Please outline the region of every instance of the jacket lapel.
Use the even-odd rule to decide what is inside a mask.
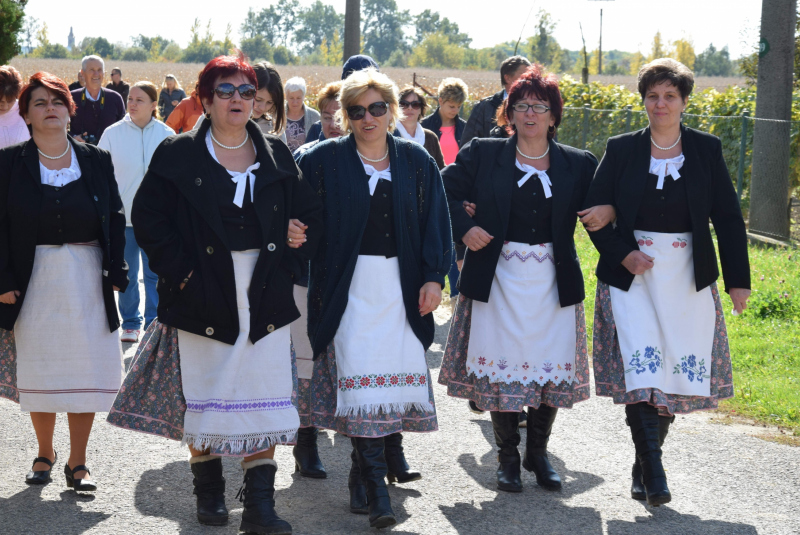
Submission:
[[[516,149],[517,135],[515,134],[507,139],[498,154],[496,161],[498,168],[497,172],[492,174],[492,181],[495,193],[495,198],[502,226],[501,228],[505,231],[508,227],[511,205],[511,197],[513,189],[516,154],[515,153]]]
[[[560,229],[564,228],[566,218],[572,196],[572,191],[577,178],[574,172],[571,168],[569,161],[564,157],[558,144],[551,140],[550,143],[550,165],[547,173],[551,180],[552,185],[553,209],[553,216],[551,221],[553,234],[554,237],[558,235]],[[578,216],[571,214],[572,219]]]
[[[24,149],[23,150],[23,159],[28,170],[32,181],[33,181],[36,186],[38,191],[41,191],[42,187],[41,182],[41,174],[38,155],[38,148],[32,138],[27,141]]]
[[[638,211],[642,201],[649,172],[650,152],[650,130],[648,126],[639,133],[634,145],[633,152],[620,180],[619,189],[619,205],[622,218],[633,230]]]
[[[681,123],[682,149],[685,158],[684,167],[688,172],[682,173],[682,180],[686,180],[685,186],[691,219],[693,228],[699,228],[703,224],[702,217],[700,215],[706,202],[706,190],[705,186],[711,180],[707,173],[707,169],[703,164],[697,151],[694,133]]]

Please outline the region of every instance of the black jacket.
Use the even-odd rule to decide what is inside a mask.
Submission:
[[[750,274],[745,225],[732,182],[722,155],[722,147],[719,138],[681,125],[686,186],[693,233],[693,258],[697,292],[713,283],[719,276],[715,249],[709,226],[710,218],[716,233],[726,290],[733,288],[750,288]],[[650,160],[650,127],[642,130],[609,138],[606,152],[592,182],[586,201],[586,207],[604,204],[613,204],[617,213],[616,229],[611,225],[589,234],[600,255],[596,274],[601,281],[626,291],[630,288],[635,276],[620,264],[630,252],[639,249],[633,232],[637,214],[643,197]]]
[[[22,307],[33,269],[39,223],[39,212],[42,201],[42,188],[37,145],[31,140],[0,150],[0,294],[15,290],[22,292],[14,305],[0,304],[0,328],[12,330]],[[84,181],[93,199],[102,231],[100,246],[103,252],[102,275],[103,296],[110,332],[116,330],[120,324],[115,301],[113,285],[124,292],[128,284],[128,267],[124,259],[126,221],[110,155],[107,151],[69,139],[76,152],[81,170],[80,180]]]
[[[148,256],[150,267],[158,276],[158,316],[161,323],[229,344],[234,344],[239,334],[239,327],[233,262],[212,181],[219,180],[209,170],[209,154],[204,140],[211,122],[206,118],[199,129],[168,138],[157,149],[133,202],[132,221],[137,242]],[[252,343],[299,318],[299,313],[293,298],[293,279],[301,276],[301,263],[310,259],[316,249],[322,229],[322,207],[319,199],[300,173],[287,146],[277,136],[263,135],[256,122],[248,121],[247,129],[256,146],[257,160],[262,165],[256,172],[254,203],[263,235],[263,242],[249,288],[250,316],[249,336]],[[308,225],[307,241],[300,249],[290,249],[286,244],[289,218],[297,218]],[[193,271],[184,289],[180,291],[180,284]]]
[[[459,243],[468,230],[478,225],[495,238],[480,251],[467,250],[463,267],[459,280],[459,289],[466,297],[487,303],[509,222],[514,181],[517,135],[507,139],[475,138],[459,151],[456,161],[443,170],[442,174],[451,214],[454,242]],[[597,166],[597,159],[589,152],[550,141],[550,168],[546,171],[552,182],[553,207],[552,228],[558,292],[561,306],[565,307],[581,302],[585,297],[583,277],[574,242],[574,234],[577,217]],[[461,205],[464,200],[476,203],[477,207],[474,218],[469,217]]]
[[[472,110],[464,130],[462,137],[462,142],[464,145],[476,137],[482,138],[491,137],[491,132],[496,123],[496,115],[497,109],[501,106],[504,99],[504,90],[501,91],[489,97],[484,98],[476,104]]]
[[[439,112],[439,107],[432,114],[422,120],[420,124],[425,128],[435,133],[440,141],[441,139],[441,133],[440,129],[442,125],[442,121]],[[462,137],[466,124],[466,122],[458,115],[455,119],[455,138],[458,145],[460,148],[462,145]]]

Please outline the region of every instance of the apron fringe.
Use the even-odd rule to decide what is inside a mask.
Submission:
[[[202,433],[198,435],[190,434],[184,434],[181,444],[190,446],[197,450],[202,451],[209,449],[213,451],[222,451],[227,445],[234,456],[242,451],[251,452],[257,449],[266,450],[277,444],[287,444],[295,439],[297,429],[288,429],[290,430],[267,432],[269,433],[224,436]]]
[[[405,413],[413,409],[422,412],[431,413],[435,410],[433,404],[429,402],[393,402],[391,403],[380,403],[360,405],[342,406],[337,406],[335,416],[348,418],[361,416],[364,417],[380,413],[392,413],[396,412]]]

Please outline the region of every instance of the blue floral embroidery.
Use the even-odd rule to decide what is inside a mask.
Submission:
[[[644,356],[643,358],[637,349],[629,363],[632,367],[626,370],[625,373],[628,373],[634,370],[638,375],[648,370],[652,373],[656,373],[659,368],[661,368],[663,363],[660,351],[655,347],[646,346]]]
[[[682,357],[680,365],[675,365],[673,374],[686,374],[691,383],[696,379],[700,383],[702,383],[704,379],[710,378],[710,375],[706,374],[707,368],[706,368],[704,359],[700,360],[698,365],[696,357],[692,355]]]

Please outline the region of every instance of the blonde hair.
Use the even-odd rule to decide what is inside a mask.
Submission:
[[[321,112],[329,105],[331,101],[337,100],[342,87],[342,81],[337,81],[326,84],[317,95],[317,109]]]
[[[154,102],[158,102],[158,89],[156,85],[149,81],[139,81],[134,84],[131,88],[139,88]],[[158,106],[156,106],[152,113],[152,117],[161,120],[160,116]]]
[[[167,83],[170,79],[171,80],[175,82],[175,89],[182,90],[183,90],[177,78],[172,74],[167,74],[163,83],[162,84],[162,89],[168,89]]]
[[[443,102],[451,101],[459,105],[463,104],[468,98],[468,87],[461,79],[452,77],[448,78],[445,78],[440,84],[437,91],[439,99]]]
[[[354,72],[343,81],[339,97],[341,108],[336,114],[335,121],[346,133],[351,131],[350,122],[346,112],[347,108],[356,104],[359,99],[370,89],[377,91],[388,106],[388,112],[391,116],[388,128],[388,133],[393,133],[396,127],[396,122],[401,121],[405,118],[400,109],[398,103],[399,99],[397,86],[389,77],[373,68]]]

